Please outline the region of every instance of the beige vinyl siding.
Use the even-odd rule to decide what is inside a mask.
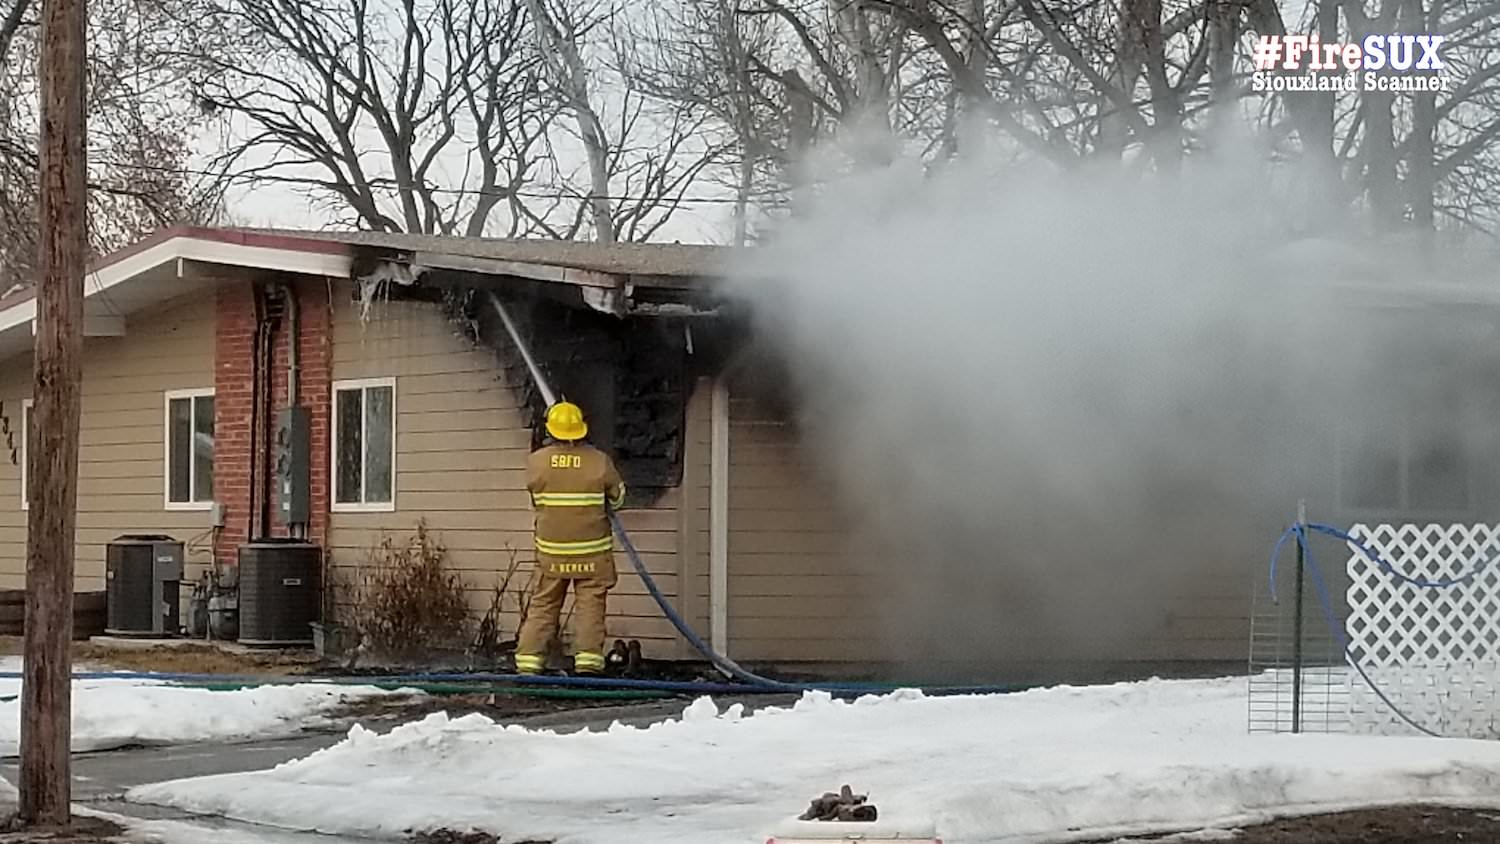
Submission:
[[[0,585],[11,587],[23,585],[27,512],[22,507],[21,474],[20,462],[24,459],[21,440],[23,403],[32,394],[32,359],[27,355],[0,361]]]
[[[903,593],[915,584],[915,575],[898,560],[886,559],[876,537],[863,535],[841,513],[835,491],[815,467],[792,426],[731,387],[729,438],[729,594],[728,617],[730,656],[736,660],[782,662],[964,662],[965,652],[949,645],[931,653],[926,646],[932,632],[921,628],[903,607]],[[1088,606],[1086,624],[1069,619],[1066,638],[1053,630],[1008,629],[973,656],[976,661],[1027,667],[1037,654],[1075,663],[1097,661],[1148,662],[1244,660],[1246,654],[1250,584],[1279,528],[1264,519],[1247,521],[1243,515],[1215,510],[1215,502],[1203,502],[1194,522],[1220,522],[1226,551],[1220,558],[1197,560],[1194,576],[1174,579],[1143,597],[1138,588],[1119,606]],[[706,480],[702,508],[708,508]],[[706,449],[708,437],[694,442]],[[706,577],[700,594],[707,595]]]
[[[868,578],[862,575],[828,484],[822,483],[803,453],[792,430],[749,399],[731,393],[729,435],[729,496],[728,623],[730,655],[737,660],[796,661],[846,661],[870,658],[870,640],[877,630],[874,608],[867,596]]]
[[[514,557],[521,569],[511,587],[526,588],[533,572],[532,534],[533,516],[523,474],[531,440],[516,394],[501,381],[501,369],[493,350],[474,347],[456,331],[436,305],[410,302],[380,302],[371,307],[365,320],[346,283],[335,288],[332,381],[395,378],[395,512],[331,512],[329,543],[335,567],[345,579],[359,577],[352,568],[364,562],[384,531],[394,537],[409,535],[421,517],[448,552],[450,565],[464,576],[474,610],[482,612]],[[608,636],[640,639],[647,658],[674,657],[677,648],[670,628],[622,552],[615,555],[621,578],[609,601]],[[625,512],[625,523],[661,591],[676,596],[678,573],[678,490],[673,490],[652,508]],[[508,638],[516,633],[515,602],[507,599],[502,633]]]
[[[86,338],[82,384],[76,568],[78,590],[103,590],[105,543],[125,533],[161,533],[190,544],[186,579],[191,582],[211,559],[209,547],[210,516],[207,511],[168,511],[165,505],[165,393],[176,390],[214,387],[214,298],[204,293],[128,319],[125,337]],[[13,587],[24,585],[27,513],[21,509],[20,467],[12,463],[9,449],[0,448],[0,586]],[[0,401],[6,429],[12,430],[19,461],[20,402],[31,394],[31,361],[27,356],[0,363]]]

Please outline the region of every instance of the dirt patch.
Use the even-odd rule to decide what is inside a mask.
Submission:
[[[480,832],[457,832],[446,829],[415,833],[408,840],[414,844],[500,844],[500,839],[488,833]],[[530,840],[529,841],[507,842],[507,844],[551,844],[553,842]]]
[[[1287,818],[1257,826],[1241,828],[1221,838],[1212,839],[1193,835],[1166,835],[1108,839],[1109,842],[1178,842],[1219,840],[1243,844],[1424,844],[1428,842],[1500,842],[1500,811],[1423,806],[1406,806]]]
[[[133,644],[93,641],[81,641],[73,643],[72,652],[75,668],[82,664],[105,666],[118,670],[247,676],[287,676],[314,672],[317,668],[316,656],[309,650],[277,650],[257,651],[203,642],[182,642],[169,645]],[[0,655],[14,656],[23,654],[23,640],[19,637],[0,637]]]
[[[243,676],[284,676],[312,673],[316,667],[316,659],[311,652],[272,650],[261,652],[222,648],[206,643],[179,644],[160,646],[124,646],[87,642],[77,643],[74,649],[74,660],[104,664],[124,670],[201,674],[221,674]]]
[[[70,829],[64,830],[16,830],[13,816],[0,825],[0,844],[72,844],[103,844],[122,840],[126,833],[125,828],[109,820],[87,816],[74,816]]]

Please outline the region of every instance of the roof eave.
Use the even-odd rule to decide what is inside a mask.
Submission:
[[[105,257],[88,270],[84,278],[85,316],[125,317],[164,301],[171,293],[184,293],[201,282],[233,276],[235,270],[276,272],[317,277],[347,277],[353,260],[348,249],[336,244],[189,227],[168,228]],[[25,347],[22,336],[29,340],[39,305],[34,295],[0,306],[0,355],[17,353]],[[148,284],[147,296],[131,297],[130,291],[137,282]],[[109,300],[108,314],[90,314],[95,302]],[[142,306],[117,312],[119,302],[138,299]]]

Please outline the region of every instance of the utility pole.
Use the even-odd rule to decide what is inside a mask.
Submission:
[[[38,268],[32,424],[28,429],[28,520],[27,583],[20,747],[20,821],[32,827],[66,827],[71,821],[71,653],[83,308],[83,285],[87,251],[85,109],[86,0],[42,0],[39,61],[41,120],[40,143],[40,251]]]

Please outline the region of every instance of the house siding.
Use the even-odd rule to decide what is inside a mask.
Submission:
[[[214,310],[212,298],[200,296],[176,301],[150,313],[128,319],[125,337],[86,338],[83,362],[75,588],[86,591],[104,589],[105,543],[127,533],[163,533],[189,544],[186,577],[190,582],[210,563],[210,517],[207,511],[167,511],[164,504],[165,396],[166,391],[214,387]],[[27,511],[21,510],[20,469],[8,449],[0,449],[0,587],[24,586]],[[0,363],[0,415],[14,440],[16,461],[20,459],[19,434],[22,401],[31,395],[31,360],[25,356]]]
[[[850,533],[836,507],[833,491],[809,464],[793,430],[774,413],[731,387],[729,412],[728,639],[731,657],[737,660],[787,661],[850,661],[871,658],[870,642],[880,631],[875,605],[868,590],[874,587],[868,566],[861,566],[850,541]]]
[[[395,512],[330,512],[329,545],[335,575],[346,583],[359,581],[359,570],[385,532],[394,537],[409,536],[421,517],[447,551],[450,565],[462,574],[476,612],[488,607],[492,593],[515,560],[518,573],[510,587],[517,591],[529,585],[534,568],[532,541],[533,514],[523,475],[532,440],[516,392],[506,384],[494,351],[476,347],[461,336],[436,305],[416,302],[376,302],[364,313],[350,283],[336,284],[332,313],[331,381],[377,378],[395,378]],[[671,628],[622,553],[615,554],[621,578],[609,601],[608,637],[640,639],[647,658],[670,658],[680,651]],[[674,488],[649,508],[626,511],[622,518],[655,581],[666,596],[676,597],[680,567],[678,503],[683,491]],[[515,601],[506,600],[502,635],[514,636],[518,622]]]
[[[424,517],[466,580],[473,609],[482,612],[514,554],[519,570],[511,588],[524,590],[532,573],[532,513],[523,485],[531,434],[492,350],[471,346],[433,305],[405,302],[376,303],[364,320],[349,281],[300,281],[302,401],[313,413],[313,529],[347,578],[385,531],[406,535]],[[187,577],[191,581],[208,561],[209,512],[167,511],[163,504],[164,392],[209,386],[216,388],[216,496],[230,507],[217,550],[221,562],[233,562],[248,508],[249,375],[254,320],[247,285],[223,285],[130,321],[125,338],[89,338],[85,347],[77,588],[103,588],[104,543],[123,533],[163,533],[194,542]],[[811,464],[792,427],[744,393],[730,391],[729,655],[738,660],[782,662],[878,661],[891,652],[920,657],[923,631],[907,628],[877,564],[839,513],[831,485]],[[1151,661],[1243,659],[1247,646],[1251,586],[1264,574],[1265,552],[1291,512],[1245,515],[1209,501],[1182,517],[1195,525],[1213,523],[1225,552],[1193,562],[1194,578],[1166,583],[1151,599],[1152,622],[1129,642],[1083,642],[1079,649],[1106,659]],[[659,585],[701,635],[709,636],[710,380],[700,379],[688,404],[683,482],[650,507],[625,512],[626,524]],[[377,377],[396,378],[396,510],[388,513],[328,512],[330,382]],[[20,507],[20,468],[10,458],[7,436],[18,447],[21,401],[30,393],[31,361],[25,357],[0,362],[0,587],[24,583],[25,513]],[[675,634],[622,554],[615,555],[622,578],[610,601],[609,638],[641,638],[649,658],[696,658]],[[1289,485],[1285,499],[1307,496],[1313,513],[1333,510],[1332,447],[1319,446],[1305,463],[1322,485]],[[272,374],[275,408],[285,405],[285,330],[281,331]],[[1336,599],[1342,591],[1342,557],[1323,559]],[[1019,652],[1050,652],[1055,643],[1018,638],[1006,644]],[[502,633],[516,633],[516,604],[509,602]],[[1472,517],[1493,517],[1492,490]]]
[[[1063,634],[997,620],[997,635],[973,653],[931,639],[943,633],[922,627],[921,616],[904,606],[917,578],[840,508],[831,478],[823,478],[793,429],[778,412],[732,386],[729,413],[729,502],[728,619],[730,656],[737,660],[776,662],[881,663],[929,666],[947,663],[960,670],[968,662],[1027,674],[1100,670],[1104,663],[1165,665],[1173,662],[1220,663],[1246,659],[1253,586],[1279,529],[1275,513],[1252,518],[1237,512],[1214,511],[1210,501],[1193,518],[1220,526],[1223,552],[1210,558],[1167,561],[1168,566],[1191,567],[1190,576],[1170,579],[1143,599],[1139,588],[1115,606],[1094,607],[1088,623],[1073,618]],[[1123,570],[1101,573],[1106,578],[1132,577]],[[1144,560],[1142,567],[1160,566],[1160,561]],[[1329,558],[1338,569],[1343,560]]]

